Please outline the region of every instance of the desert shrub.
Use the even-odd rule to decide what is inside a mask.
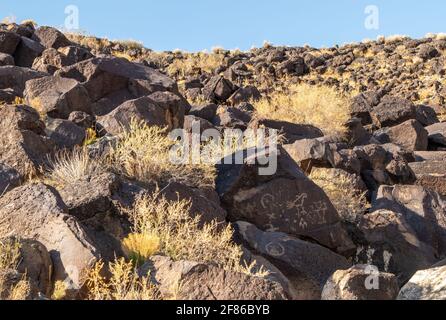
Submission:
[[[176,77],[185,78],[190,75],[197,75],[203,72],[209,73],[213,74],[216,69],[222,65],[224,59],[224,55],[217,53],[213,53],[211,54],[203,52],[191,54],[184,54],[185,56],[175,59],[167,68],[167,73],[171,76]]]
[[[199,216],[191,217],[189,211],[191,203],[185,200],[169,201],[157,193],[151,195],[142,197],[137,200],[133,209],[129,212],[129,216],[134,228],[134,232],[142,234],[155,235],[159,236],[159,252],[168,256],[175,260],[189,260],[206,263],[207,262],[212,262],[217,264],[224,268],[231,270],[240,270],[240,261],[242,253],[241,248],[233,243],[232,239],[233,233],[232,228],[228,226],[223,228],[215,222],[210,223],[200,227],[199,220]]]
[[[346,130],[345,124],[350,118],[350,112],[348,99],[331,87],[323,86],[313,86],[306,84],[294,85],[282,90],[277,90],[273,92],[268,96],[256,101],[252,102],[256,109],[256,114],[260,117],[269,119],[301,124],[310,124],[319,128],[326,134],[342,135]]]
[[[352,187],[352,181],[347,176],[330,174],[330,171],[320,169],[316,170],[313,170],[309,177],[321,188],[323,189],[340,215],[343,220],[353,223],[357,223],[369,206],[367,199],[365,194],[359,192]]]
[[[128,213],[130,220],[133,224],[133,232],[141,234],[156,235],[159,240],[159,253],[170,257],[174,260],[188,260],[203,263],[213,263],[226,270],[244,273],[254,276],[262,277],[268,274],[263,268],[254,261],[249,265],[242,263],[242,248],[233,242],[233,228],[229,225],[225,226],[219,225],[216,221],[200,226],[200,216],[191,217],[189,211],[191,205],[190,201],[182,200],[170,201],[156,192],[151,195],[143,196],[137,199],[134,207]]]
[[[107,264],[111,277],[107,280],[103,275],[104,263],[101,261],[97,262],[93,268],[89,272],[87,278],[88,300],[155,300],[158,298],[156,289],[150,282],[150,276],[144,277],[139,276],[132,262],[128,262],[121,258]]]
[[[112,166],[119,172],[129,177],[140,181],[149,182],[155,181],[159,183],[180,182],[194,187],[213,186],[215,178],[215,169],[212,164],[203,162],[198,164],[187,163],[183,164],[176,164],[170,161],[170,150],[174,143],[167,135],[166,130],[158,127],[148,126],[145,124],[132,121],[129,130],[125,131],[110,154],[110,161]]]
[[[46,170],[46,177],[49,183],[61,186],[86,179],[96,174],[103,172],[104,168],[103,163],[100,159],[91,157],[86,148],[76,148],[72,150],[64,150],[59,152],[51,159],[49,159],[49,164]]]
[[[5,239],[0,241],[0,300],[25,300],[29,296],[31,289],[30,284],[25,275],[16,283],[12,285],[7,281],[6,276],[8,272],[16,270],[20,261],[20,244],[17,240]]]
[[[126,49],[127,50],[140,50],[144,47],[142,42],[136,40],[130,39],[126,40],[114,40],[113,42],[120,45]]]

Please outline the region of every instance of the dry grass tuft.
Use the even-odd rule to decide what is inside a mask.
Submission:
[[[90,157],[86,148],[76,148],[71,151],[65,150],[60,152],[55,155],[54,159],[50,159],[49,169],[47,170],[46,175],[49,183],[61,186],[75,182],[84,180],[96,174],[103,172],[103,165],[102,160]]]
[[[20,262],[21,253],[20,252],[20,243],[11,239],[6,239],[1,241],[0,242],[0,300],[26,300],[29,296],[31,289],[30,283],[27,280],[25,275],[17,282],[13,285],[7,280],[7,273],[16,270]]]
[[[123,247],[126,254],[129,259],[134,262],[135,265],[140,266],[146,262],[148,258],[155,254],[159,250],[160,244],[160,240],[158,236],[154,235],[138,233],[132,233],[122,241]]]
[[[352,187],[352,180],[343,175],[334,175],[323,169],[313,170],[309,177],[312,180],[320,187],[323,189],[339,213],[343,220],[353,223],[358,222],[369,206],[367,199],[365,194],[359,192]]]
[[[170,150],[175,142],[168,138],[165,130],[158,127],[148,126],[146,124],[133,121],[130,126],[130,129],[123,134],[110,154],[111,165],[120,173],[137,180],[145,182],[156,182],[160,183],[179,182],[195,187],[213,186],[215,179],[215,170],[214,166],[208,163],[192,164],[177,164],[170,162]]]
[[[156,300],[158,297],[156,288],[150,283],[150,276],[144,277],[139,276],[132,262],[127,262],[122,258],[109,263],[108,268],[111,274],[111,278],[107,280],[101,275],[105,264],[101,261],[97,262],[93,268],[89,272],[87,281],[88,295],[88,300]]]
[[[177,201],[169,201],[157,193],[152,195],[142,197],[137,200],[134,208],[129,213],[129,215],[134,227],[134,232],[142,234],[155,235],[159,237],[160,253],[170,257],[174,260],[188,260],[206,263],[210,262],[215,263],[224,268],[230,270],[236,270],[240,271],[240,263],[242,252],[241,248],[233,243],[232,239],[233,233],[232,228],[228,226],[224,228],[213,222],[202,227],[199,226],[199,216],[192,218],[189,212],[190,202],[185,200]]]
[[[310,124],[319,128],[327,135],[343,135],[346,131],[345,124],[350,118],[349,100],[334,89],[326,86],[311,86],[304,83],[299,85],[294,85],[284,90],[275,91],[267,97],[252,102],[256,109],[256,112],[259,117],[301,124]]]
[[[199,53],[187,54],[185,53],[183,57],[175,59],[167,68],[168,74],[173,77],[185,78],[190,75],[197,75],[203,72],[210,73],[214,73],[216,69],[222,65],[224,59],[224,55],[217,53],[213,53],[211,54],[203,52],[197,52]]]
[[[54,285],[54,290],[51,299],[54,300],[62,300],[66,297],[67,291],[67,285],[62,281],[56,281]]]

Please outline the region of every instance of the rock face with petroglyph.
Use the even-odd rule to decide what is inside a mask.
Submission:
[[[223,204],[227,209],[229,218],[234,221],[247,221],[266,231],[274,231],[287,233],[291,235],[311,238],[323,245],[338,251],[346,251],[352,248],[352,244],[337,212],[324,192],[318,186],[308,179],[283,148],[272,150],[267,148],[254,155],[250,158],[246,157],[243,164],[237,165],[227,165],[223,164],[218,166],[217,190],[221,196]],[[267,155],[274,158],[277,153],[277,171],[272,175],[261,175],[261,167],[258,162],[260,157]]]

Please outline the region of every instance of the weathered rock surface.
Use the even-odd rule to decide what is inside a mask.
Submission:
[[[340,217],[326,195],[319,187],[306,177],[297,165],[283,149],[273,150],[266,148],[250,154],[244,154],[241,164],[226,164],[218,165],[217,190],[228,213],[228,218],[232,221],[247,221],[266,231],[275,231],[287,233],[291,235],[309,237],[330,248],[341,251],[351,249],[352,244],[340,221]],[[268,163],[268,159],[272,170],[262,171]],[[225,159],[235,163],[234,155]],[[266,160],[266,164],[262,166],[260,162]]]
[[[297,292],[297,299],[307,300],[316,299],[320,299],[322,290],[328,278],[337,270],[342,269],[346,269],[350,266],[347,259],[317,244],[300,240],[283,233],[275,232],[264,232],[260,230],[253,225],[245,222],[236,222],[238,232],[245,243],[256,252],[272,262],[290,281]]]
[[[54,268],[54,279],[71,283],[73,289],[79,289],[83,284],[83,272],[99,259],[99,254],[85,233],[82,227],[74,218],[69,216],[67,208],[58,194],[55,190],[41,183],[36,183],[17,188],[9,192],[0,199],[0,236],[12,235],[22,238],[34,239],[42,243],[50,253]]]
[[[398,300],[446,300],[446,266],[441,267],[423,270],[418,271],[401,290],[398,296]]]
[[[393,274],[380,272],[373,268],[373,266],[363,265],[356,265],[349,269],[336,271],[329,279],[325,285],[323,290],[322,297],[323,300],[395,300],[398,294],[399,290],[397,279]]]
[[[286,294],[282,287],[277,283],[266,279],[254,277],[239,273],[229,272],[214,266],[188,261],[182,261],[174,262],[167,257],[155,256],[141,268],[141,273],[146,275],[149,271],[153,282],[158,284],[162,295],[166,298],[174,296],[176,299],[187,300],[287,300]]]

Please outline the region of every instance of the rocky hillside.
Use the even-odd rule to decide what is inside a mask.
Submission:
[[[446,40],[437,35],[418,40],[400,37],[325,49],[266,46],[245,52],[216,49],[213,53],[154,52],[134,42],[117,42],[71,34],[66,35],[53,28],[29,24],[0,24],[0,205],[0,299],[253,299],[346,299],[446,299],[446,165],[445,58]],[[175,128],[191,132],[197,123],[201,129],[277,129],[280,133],[280,146],[252,149],[256,144],[243,143],[211,162],[173,163],[168,154],[174,142],[166,134]],[[250,156],[245,152],[240,165],[217,161],[245,148],[256,151]],[[277,157],[277,171],[261,176],[263,156]]]

